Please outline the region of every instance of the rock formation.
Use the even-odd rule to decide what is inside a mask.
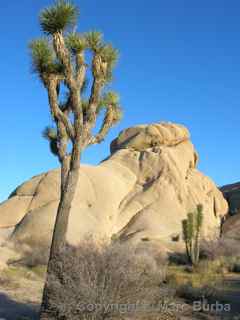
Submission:
[[[224,196],[228,203],[229,207],[229,213],[225,222],[222,230],[224,238],[225,237],[237,240],[240,240],[240,182],[232,184],[226,185],[220,188],[220,189],[223,193]]]
[[[101,238],[105,237],[130,241],[138,243],[153,243],[171,250],[178,250],[182,245],[181,224],[187,213],[195,209],[196,205],[200,203],[204,205],[204,220],[203,235],[207,236],[219,229],[221,218],[228,212],[228,206],[222,194],[211,180],[196,169],[198,157],[191,142],[188,130],[180,125],[168,123],[155,124],[138,126],[122,131],[112,143],[110,157],[97,166],[81,165],[79,184],[72,206],[67,237],[69,243],[76,244],[89,234]],[[35,177],[21,185],[10,195],[9,199],[0,205],[0,230],[10,230],[10,241],[15,242],[28,243],[32,246],[41,246],[50,242],[55,217],[59,199],[59,184],[60,174],[59,170],[53,170]]]
[[[224,196],[228,203],[229,207],[229,214],[232,215],[233,215],[239,212],[240,210],[240,182],[237,183],[226,185],[220,188]]]

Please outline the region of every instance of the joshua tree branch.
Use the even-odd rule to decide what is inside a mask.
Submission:
[[[72,108],[76,118],[77,122],[76,129],[76,134],[80,127],[81,127],[82,130],[83,122],[83,118],[81,104],[80,94],[79,89],[77,85],[77,83],[74,78],[74,74],[71,62],[70,54],[67,48],[66,47],[64,39],[62,32],[58,32],[53,35],[53,42],[55,51],[59,60],[60,60],[64,67],[64,71],[66,79],[66,83],[69,88],[72,101]]]
[[[101,91],[104,85],[104,77],[105,73],[102,69],[102,61],[100,57],[95,52],[92,63],[92,70],[93,82],[92,84],[88,110],[87,115],[87,120],[90,124],[90,128],[91,127],[95,124],[96,120],[96,112],[99,102],[101,94]]]
[[[96,112],[99,102],[103,85],[103,81],[101,79],[94,77],[93,84],[92,83],[91,93],[89,101],[89,106],[87,112],[87,120],[89,123],[91,128],[92,127],[95,125],[96,119]]]
[[[53,41],[55,50],[58,58],[64,66],[65,71],[66,82],[69,89],[71,98],[72,106],[72,110],[74,114],[74,124],[75,138],[73,142],[73,148],[70,166],[73,169],[79,165],[81,151],[83,132],[83,115],[82,111],[80,94],[78,85],[74,78],[74,74],[71,63],[70,54],[65,45],[63,34],[61,32],[57,32],[57,33],[53,35]]]
[[[108,133],[112,126],[114,122],[114,115],[113,106],[111,105],[110,104],[107,108],[107,110],[104,118],[103,123],[99,131],[96,135],[91,137],[89,141],[89,144],[97,144],[103,141],[105,137]]]
[[[66,49],[64,38],[62,32],[58,32],[53,35],[53,41],[54,49],[56,53],[59,60],[60,60],[64,67],[64,71],[66,79],[66,81],[69,87],[71,87],[74,81],[74,74],[71,62],[70,54],[67,48]]]
[[[68,134],[70,139],[73,141],[75,136],[74,130],[71,123],[68,118],[61,110],[59,107],[58,100],[57,87],[58,83],[56,78],[52,77],[51,77],[48,82],[47,88],[48,90],[49,102],[51,110],[52,113],[54,118],[58,121],[62,122],[64,125]]]
[[[83,86],[86,74],[86,70],[87,66],[85,62],[84,55],[83,51],[82,53],[77,53],[76,58],[76,79],[77,85],[79,90],[81,90]]]

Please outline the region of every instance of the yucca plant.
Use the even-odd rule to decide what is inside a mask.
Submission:
[[[70,2],[63,0],[59,0],[54,5],[43,10],[40,15],[40,25],[45,37],[34,40],[30,43],[30,49],[33,70],[39,77],[47,91],[50,110],[54,125],[45,129],[42,134],[49,142],[52,153],[57,156],[61,165],[61,187],[60,200],[54,228],[48,268],[48,278],[52,271],[50,262],[57,258],[61,249],[65,246],[69,215],[72,201],[75,193],[79,178],[80,158],[82,153],[88,146],[99,143],[104,140],[111,127],[115,125],[121,118],[122,114],[118,94],[107,90],[112,79],[112,73],[118,58],[118,52],[109,44],[104,42],[102,34],[96,31],[80,34],[76,32],[76,25],[79,12],[78,8]],[[51,319],[51,293],[46,280],[41,311],[41,319]],[[94,134],[93,130],[100,113],[105,112],[99,131]],[[87,83],[85,75],[91,73],[90,93],[88,97],[83,93]],[[66,97],[63,101],[61,91],[67,91]],[[91,53],[86,55],[87,50]]]
[[[183,220],[182,223],[183,239],[185,243],[186,248],[186,252],[189,262],[193,265],[197,265],[199,261],[200,245],[200,234],[203,221],[203,205],[199,204],[194,212],[192,212],[188,213],[187,218],[188,219]]]

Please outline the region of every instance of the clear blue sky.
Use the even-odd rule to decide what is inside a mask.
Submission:
[[[105,35],[105,39],[111,41],[121,52],[120,62],[115,73],[114,88],[120,92],[125,115],[120,125],[114,129],[103,144],[86,151],[83,157],[84,162],[95,164],[108,155],[110,142],[121,129],[138,124],[162,121],[170,121],[185,124],[191,132],[193,142],[200,155],[199,169],[214,179],[220,185],[240,180],[240,42],[240,2],[232,0],[204,0],[200,1],[184,0],[130,0],[115,1],[105,0],[99,1],[77,0],[81,13],[78,30],[85,31],[92,29],[101,30]],[[38,13],[41,8],[52,3],[47,0],[0,1],[1,25],[1,48],[0,52],[1,70],[1,105],[0,148],[1,152],[0,163],[0,200],[4,199],[17,185],[34,175],[58,166],[57,160],[49,153],[48,144],[41,137],[41,131],[50,121],[46,93],[36,77],[30,73],[30,61],[27,48],[29,40],[40,35],[38,23]]]

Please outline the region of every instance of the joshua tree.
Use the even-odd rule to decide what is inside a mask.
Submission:
[[[200,233],[202,225],[203,219],[203,207],[200,203],[197,207],[195,212],[191,212],[187,214],[187,219],[186,219],[182,221],[183,237],[186,247],[186,251],[189,261],[192,265],[197,265],[199,261],[200,244],[199,239],[200,241]]]
[[[40,25],[45,37],[31,41],[30,47],[33,69],[38,75],[48,93],[49,106],[54,126],[45,128],[43,135],[49,140],[51,152],[58,157],[61,167],[61,187],[60,200],[55,223],[48,267],[48,277],[51,272],[51,262],[58,257],[61,249],[65,246],[69,215],[72,201],[76,190],[79,176],[80,160],[81,154],[86,147],[99,143],[104,139],[110,128],[118,122],[122,115],[117,94],[106,89],[112,79],[112,72],[118,57],[117,51],[109,44],[103,42],[101,33],[95,31],[81,34],[76,32],[76,24],[78,16],[78,8],[65,0],[59,0],[52,6],[43,10],[40,15]],[[47,313],[49,301],[48,296],[48,285],[46,281],[43,298],[41,319],[51,319],[51,315]],[[101,123],[99,132],[93,134],[97,119],[104,111],[104,116],[100,118]],[[91,85],[90,90],[86,90],[86,75],[90,79]]]

